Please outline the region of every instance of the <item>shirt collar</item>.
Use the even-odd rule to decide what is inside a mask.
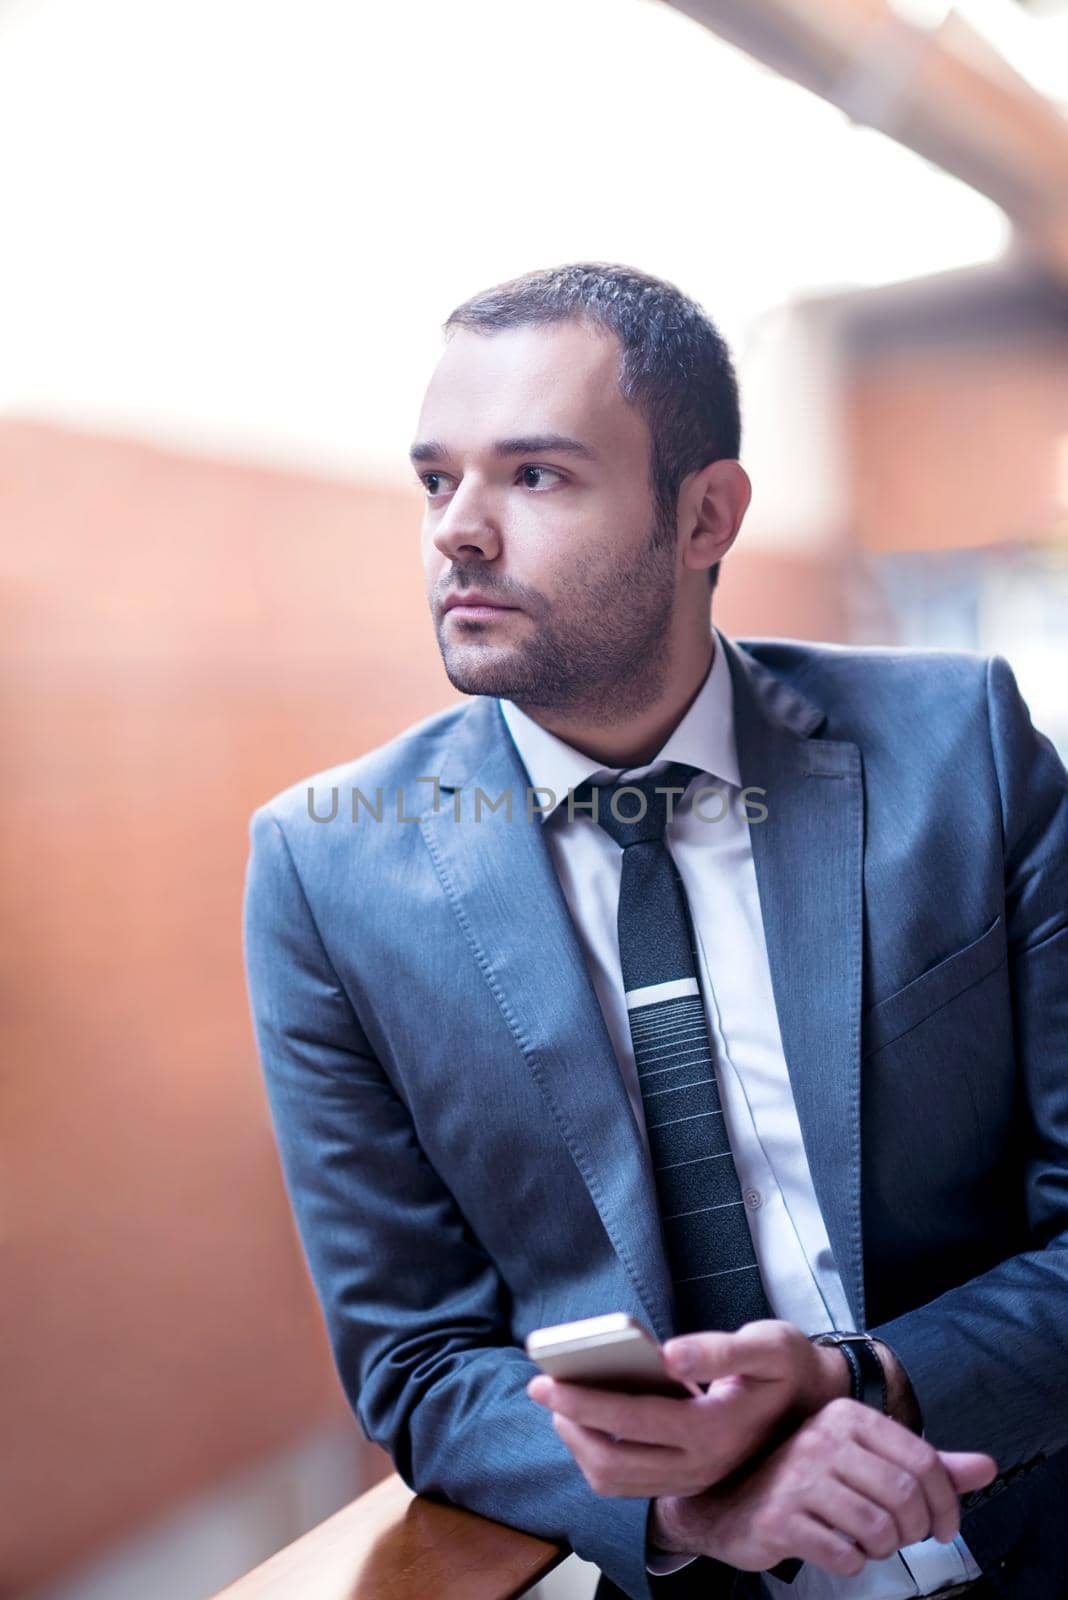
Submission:
[[[541,812],[543,822],[566,799],[567,793],[589,778],[604,782],[643,776],[664,762],[683,761],[706,774],[737,787],[740,783],[733,723],[733,694],[729,667],[718,628],[711,625],[715,644],[712,664],[692,704],[651,763],[640,767],[621,769],[606,768],[547,730],[509,700],[499,699],[500,709],[533,788],[552,791],[553,805]]]

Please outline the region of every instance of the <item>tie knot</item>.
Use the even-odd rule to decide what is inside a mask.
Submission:
[[[681,800],[683,792],[700,769],[686,763],[674,762],[657,771],[629,782],[595,784],[588,779],[573,791],[573,807],[584,806],[593,819],[622,847],[663,839],[670,804],[673,812]]]

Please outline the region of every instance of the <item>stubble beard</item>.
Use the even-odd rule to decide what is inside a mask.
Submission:
[[[658,528],[650,536],[640,556],[614,570],[596,572],[590,558],[576,561],[567,595],[549,610],[533,603],[515,626],[516,638],[498,643],[490,631],[494,627],[511,628],[513,624],[465,625],[444,643],[443,632],[452,626],[445,621],[437,636],[449,682],[462,693],[498,697],[516,702],[522,709],[552,710],[597,720],[605,727],[627,722],[653,704],[661,693],[672,664],[670,623],[675,603],[675,555],[673,538],[668,542]]]

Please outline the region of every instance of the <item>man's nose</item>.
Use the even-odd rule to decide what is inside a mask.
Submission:
[[[480,556],[484,559],[492,559],[500,549],[500,533],[495,521],[489,513],[485,500],[473,485],[466,489],[462,483],[438,521],[433,536],[434,546],[444,558],[454,560]]]

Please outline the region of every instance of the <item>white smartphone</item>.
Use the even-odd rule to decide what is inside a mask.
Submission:
[[[524,1341],[527,1354],[543,1371],[562,1380],[629,1393],[652,1393],[681,1398],[700,1395],[703,1391],[697,1383],[673,1377],[666,1369],[657,1340],[641,1322],[625,1313],[611,1313],[533,1330]]]

